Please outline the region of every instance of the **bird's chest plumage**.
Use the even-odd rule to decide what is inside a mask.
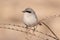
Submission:
[[[36,19],[35,15],[30,14],[26,13],[25,12],[23,20],[26,25],[31,26],[35,25],[37,23],[37,19]]]

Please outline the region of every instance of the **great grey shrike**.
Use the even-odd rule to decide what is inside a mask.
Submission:
[[[43,22],[39,23],[38,20],[37,15],[36,15],[34,10],[31,8],[26,8],[23,12],[22,10],[23,14],[23,21],[26,26],[27,30],[29,27],[33,27],[37,25],[37,24],[41,25],[44,24],[52,33],[56,38],[57,39],[59,40],[55,33],[50,29],[48,25],[47,25]],[[35,32],[35,27],[34,30]]]
[[[23,11],[24,15],[23,20],[24,24],[28,25],[27,26],[26,28],[31,27],[33,27],[38,24],[38,22],[37,15],[36,15],[34,10],[31,8],[27,8]]]

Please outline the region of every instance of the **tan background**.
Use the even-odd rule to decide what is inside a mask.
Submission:
[[[60,14],[60,0],[0,0],[0,19],[2,21],[2,20],[6,22],[6,21],[12,22],[11,19],[17,19],[18,21],[14,23],[21,23],[22,21],[21,22],[23,14],[22,12],[26,8],[29,8],[30,7],[30,8],[33,8],[35,11],[37,15],[39,20],[46,19],[47,17],[51,17],[50,19],[47,20],[42,20],[46,22],[46,24],[48,24],[49,25],[52,26],[50,27],[57,35],[60,38],[60,17],[53,18],[50,16],[59,15]],[[6,40],[26,40],[24,39],[25,38],[23,33],[17,32],[16,31],[8,30],[7,29],[0,29],[0,40],[3,40],[6,39]],[[43,30],[44,32],[46,32],[46,29],[45,28],[42,28],[42,29],[41,28],[39,29],[40,31]],[[41,30],[40,29],[41,29]],[[47,31],[48,32],[48,31]]]

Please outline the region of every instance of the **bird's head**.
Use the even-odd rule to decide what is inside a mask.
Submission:
[[[26,12],[31,14],[35,14],[34,10],[31,8],[27,8],[23,11],[21,12],[25,13],[26,13]]]

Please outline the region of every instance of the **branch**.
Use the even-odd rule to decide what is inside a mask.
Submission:
[[[17,31],[27,33],[25,31],[18,29],[7,27],[1,27],[0,25],[0,28],[8,29]],[[37,30],[34,31],[42,34],[45,35],[54,39],[56,39],[56,38],[50,35],[43,33],[44,32],[40,32]],[[24,28],[24,26],[22,26],[14,24],[0,24],[1,25],[8,25],[13,26],[20,27]],[[33,34],[29,32],[29,34],[34,36],[37,37],[36,34]],[[31,29],[29,30],[34,30],[32,29]]]

